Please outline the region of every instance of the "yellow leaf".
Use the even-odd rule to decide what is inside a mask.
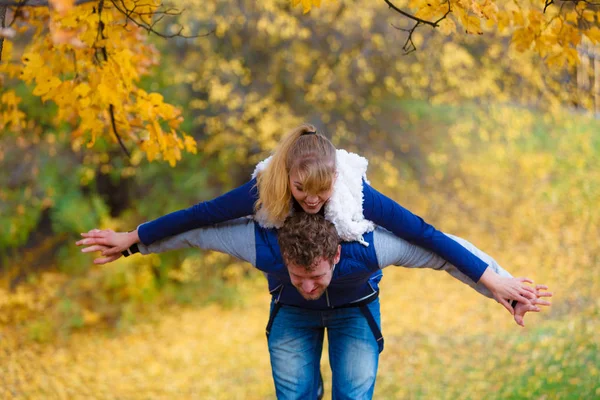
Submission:
[[[512,12],[513,16],[513,20],[515,25],[518,26],[523,26],[525,23],[525,19],[522,12],[520,10],[518,11],[514,11]]]
[[[583,33],[587,36],[594,44],[599,44],[600,42],[600,28],[594,26]]]
[[[321,3],[321,0],[291,0],[292,7],[296,7],[297,5],[302,4],[303,9],[303,13],[307,14],[311,10],[313,5],[316,7],[320,7]]]
[[[444,35],[448,36],[456,32],[456,25],[454,21],[448,17],[444,18],[439,24],[439,29]]]
[[[117,105],[121,103],[120,99],[119,94],[114,87],[111,87],[102,81],[97,87],[96,90],[101,101],[102,102],[108,105],[108,104]]]
[[[22,60],[25,65],[23,69],[21,77],[24,81],[28,82],[35,78],[39,74],[40,70],[44,65],[44,61],[40,55],[32,52],[28,52],[30,53],[26,53],[22,56]]]
[[[303,9],[303,13],[307,13],[311,10],[312,6],[312,1],[310,0],[302,0]]]
[[[462,23],[465,28],[466,33],[473,34],[481,34],[483,33],[481,29],[481,21],[478,17],[471,15],[465,15],[462,19]]]
[[[160,151],[156,142],[152,140],[146,140],[142,142],[140,146],[142,150],[146,153],[147,160],[151,162],[156,159],[160,153]]]
[[[53,76],[48,78],[47,78],[37,82],[37,84],[33,92],[34,95],[39,96],[43,96],[51,91],[55,89],[61,84],[61,80]]]
[[[498,7],[496,3],[491,1],[490,1],[485,4],[485,5],[482,10],[482,13],[485,18],[495,21],[497,21],[498,17]]]
[[[566,14],[566,19],[567,21],[575,24],[578,23],[579,17],[577,12],[575,11],[571,11],[567,13]]]
[[[415,17],[420,18],[424,20],[433,20],[433,16],[437,14],[437,10],[433,7],[429,7],[428,5],[420,9],[415,13]]]
[[[583,17],[586,21],[590,22],[594,22],[595,18],[595,14],[594,11],[590,10],[584,10],[583,13]]]
[[[75,94],[81,97],[86,97],[90,92],[91,90],[90,85],[84,82],[76,86],[76,88],[74,90],[74,94]]]
[[[564,54],[560,52],[559,52],[552,55],[546,59],[546,64],[551,67],[553,67],[562,68],[566,60]]]
[[[577,64],[579,60],[579,56],[577,50],[573,48],[569,47],[564,49],[566,57],[567,62],[572,66],[577,65]]]
[[[509,16],[505,13],[500,13],[498,16],[498,23],[497,27],[499,32],[503,32],[506,28],[510,26],[510,21],[511,23]]]
[[[482,17],[483,15],[483,13],[480,5],[476,2],[472,2],[470,8],[473,13],[478,17]]]
[[[529,29],[525,28],[521,28],[516,30],[513,34],[512,42],[516,47],[518,51],[524,51],[529,49],[534,39],[534,37],[532,33]]]
[[[160,105],[163,101],[163,97],[161,94],[157,93],[150,93],[148,96],[148,100],[152,105],[156,106]]]
[[[197,153],[197,144],[194,138],[188,135],[183,134],[184,139],[184,143],[186,151],[190,153],[195,154]]]
[[[417,9],[417,10],[422,8],[427,7],[428,3],[427,5],[428,1],[426,0],[410,0],[408,6],[409,8],[413,9]]]

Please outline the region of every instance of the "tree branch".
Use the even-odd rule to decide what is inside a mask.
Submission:
[[[448,8],[444,15],[435,21],[429,21],[423,20],[412,15],[398,8],[394,5],[388,0],[384,0],[389,7],[395,11],[406,17],[415,21],[415,24],[412,28],[408,29],[398,27],[392,24],[393,27],[404,32],[408,32],[408,36],[406,41],[402,48],[402,49],[406,55],[414,51],[416,51],[416,47],[413,41],[412,37],[416,29],[421,25],[428,25],[434,28],[438,27],[440,22],[448,16],[452,12],[450,0],[447,0]]]
[[[429,25],[433,27],[438,27],[440,21],[446,17],[448,13],[445,14],[442,18],[437,21],[432,22],[432,21],[423,20],[423,19],[416,17],[400,9],[389,1],[390,0],[384,0],[387,5],[392,9],[402,15],[419,23],[420,24]]]
[[[414,32],[421,23],[420,22],[416,22],[414,26],[412,28],[408,29],[398,27],[392,24],[392,26],[396,29],[404,32],[408,32],[408,36],[406,41],[402,48],[403,51],[405,55],[409,54],[415,51],[416,51],[416,47],[412,39],[412,34],[413,36]]]
[[[112,129],[121,147],[129,159],[131,156],[128,150],[124,144],[118,132],[115,117],[114,109],[114,105],[110,103],[109,108],[109,114],[110,116]],[[102,38],[100,39],[105,39],[104,32],[104,23],[101,18],[104,4],[104,0],[100,0],[98,4],[99,21],[98,30],[98,35]],[[101,46],[101,50],[104,60],[104,62],[108,61],[108,54],[105,46]]]
[[[126,154],[128,158],[132,158],[129,152],[118,133],[114,111],[114,107],[111,103],[109,106],[109,112],[111,121],[111,125],[114,133],[121,147]]]
[[[182,34],[183,26],[180,26],[179,31],[173,34],[165,34],[160,32],[155,29],[156,24],[162,20],[166,16],[174,16],[179,15],[183,12],[172,8],[157,11],[150,13],[136,12],[137,4],[132,9],[128,9],[124,1],[122,0],[110,0],[113,5],[120,13],[126,17],[126,26],[128,21],[145,30],[150,34],[151,33],[163,38],[171,38],[176,37],[193,38],[209,36],[216,31],[214,29],[206,34],[187,36]],[[133,17],[140,17],[148,14],[152,20],[153,16],[160,15],[157,19],[151,22],[145,22],[143,18],[139,20]]]

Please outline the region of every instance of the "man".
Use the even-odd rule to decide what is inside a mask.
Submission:
[[[320,358],[325,330],[328,334],[330,361],[333,378],[332,390],[334,399],[372,399],[380,352],[383,348],[383,338],[380,331],[379,294],[378,284],[382,277],[382,268],[391,265],[401,265],[413,268],[429,268],[446,271],[487,297],[494,296],[482,283],[476,284],[444,260],[432,253],[409,243],[380,228],[364,236],[368,246],[346,242],[341,244],[334,226],[320,215],[297,213],[289,218],[279,231],[264,229],[249,219],[240,219],[207,228],[201,228],[172,237],[147,247],[139,244],[139,249],[143,254],[158,253],[179,248],[196,247],[224,252],[249,262],[267,275],[272,298],[270,318],[267,327],[268,344],[274,381],[278,399],[313,399],[317,397]],[[541,284],[531,292],[522,292],[529,298],[516,305],[515,319],[520,325],[525,312],[541,310],[536,305],[550,305],[539,297],[551,296]],[[511,279],[520,284],[523,280],[512,278],[490,257],[463,239],[452,237],[469,250],[488,263],[489,267],[484,274],[493,275],[494,279]],[[94,237],[95,231],[90,231],[78,244],[93,245],[82,250],[86,252],[102,250],[101,240]],[[113,261],[113,257],[95,260],[99,263]]]

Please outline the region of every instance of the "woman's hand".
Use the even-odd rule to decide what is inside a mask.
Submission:
[[[94,259],[94,264],[104,264],[109,263],[118,259],[123,255],[119,252],[118,254],[109,256],[105,256]],[[109,247],[101,245],[90,245],[90,246],[82,248],[81,252],[85,253],[92,252],[103,252],[110,249]],[[85,244],[84,241],[89,239],[85,239],[76,243],[79,245]]]
[[[527,312],[540,312],[541,310],[538,305],[546,306],[550,306],[551,303],[540,298],[547,297],[552,297],[552,292],[545,292],[549,288],[545,285],[536,285],[535,288],[536,295],[536,299],[532,300],[532,304],[517,303],[514,310],[514,319],[517,324],[524,327],[524,317]]]
[[[514,311],[510,304],[511,299],[521,303],[532,305],[532,300],[536,299],[535,289],[525,284],[526,283],[534,283],[530,278],[514,278],[502,277],[494,272],[491,268],[487,268],[479,281],[484,284],[492,293],[495,299],[501,304],[514,316]]]
[[[121,255],[121,252],[127,249],[134,244],[140,242],[137,229],[131,232],[124,233],[122,232],[115,232],[112,230],[103,230],[93,229],[86,233],[82,233],[81,236],[85,238],[75,243],[79,246],[82,245],[99,245],[104,246],[102,253],[103,256],[110,257],[118,255]],[[93,252],[98,250],[89,250]]]

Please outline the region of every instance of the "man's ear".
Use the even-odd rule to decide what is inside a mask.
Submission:
[[[334,264],[334,265],[339,263],[341,256],[341,246],[342,245],[338,244],[337,250],[333,260]]]

